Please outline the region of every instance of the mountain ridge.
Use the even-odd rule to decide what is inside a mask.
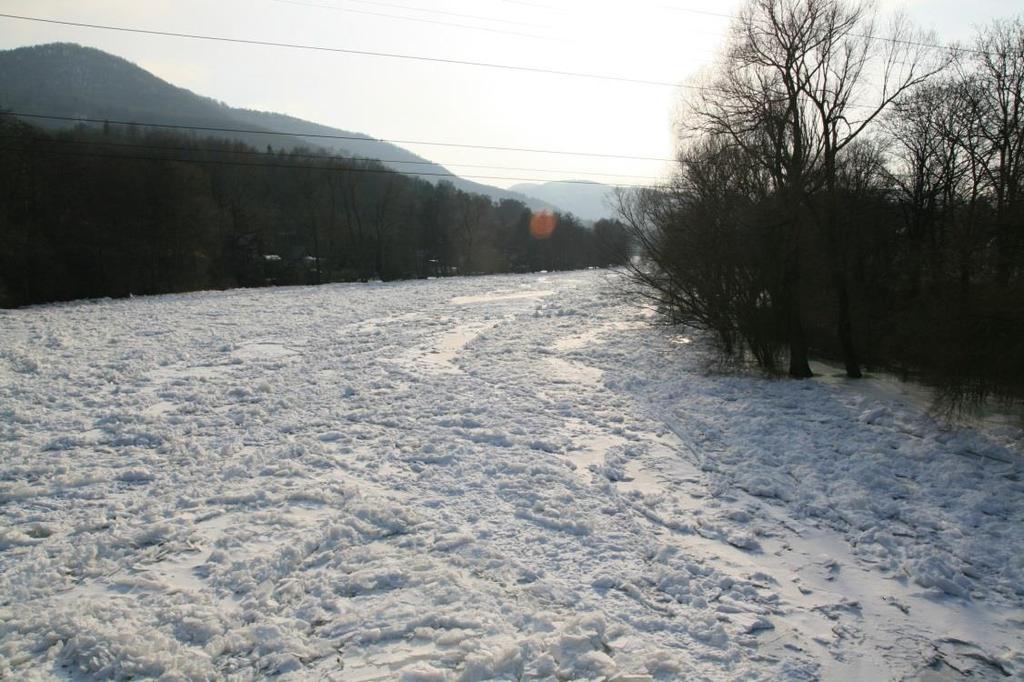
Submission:
[[[281,113],[233,107],[223,102],[174,85],[124,58],[98,49],[73,43],[50,43],[0,51],[0,110],[83,119],[138,121],[140,125],[161,123],[178,126],[246,130],[232,133],[211,131],[211,136],[226,136],[261,148],[268,145],[278,148],[310,146],[357,157],[379,160],[397,172],[422,178],[433,183],[443,180],[464,191],[486,195],[496,200],[511,199],[521,201],[534,210],[557,210],[556,206],[541,199],[459,177],[443,166],[393,144],[381,141],[363,133],[348,131]],[[52,129],[70,127],[71,121],[32,117],[33,124]],[[316,135],[343,137],[347,139],[334,140]]]
[[[574,180],[570,183],[565,182],[521,183],[511,186],[510,190],[531,196],[551,204],[556,205],[584,220],[592,221],[613,216],[613,211],[610,205],[614,188],[606,184],[585,180]]]

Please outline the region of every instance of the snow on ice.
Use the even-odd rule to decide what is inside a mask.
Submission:
[[[207,293],[44,306],[0,314],[0,678],[314,679],[318,680],[657,679],[1001,679],[1024,676],[1024,490],[1020,429],[1010,426],[948,428],[882,380],[852,384],[826,376],[802,383],[709,374],[702,342],[651,324],[650,313],[615,294],[615,274],[591,272]]]

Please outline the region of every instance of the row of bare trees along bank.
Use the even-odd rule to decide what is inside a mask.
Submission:
[[[444,182],[436,185],[388,170],[377,161],[353,161],[302,148],[289,151],[258,150],[240,143],[136,128],[86,128],[50,133],[0,114],[0,307],[82,298],[152,294],[217,288],[410,278],[445,275],[573,269],[624,263],[630,253],[624,226],[608,219],[588,228],[570,214],[543,215],[544,231],[530,230],[537,218],[524,203],[465,193]]]
[[[749,0],[735,21],[721,59],[687,95],[679,122],[680,144],[677,171],[663,187],[619,194],[620,212],[644,254],[632,269],[634,277],[674,320],[712,332],[725,355],[749,358],[768,370],[808,378],[810,355],[842,361],[849,377],[859,377],[864,367],[895,369],[933,381],[957,399],[995,396],[1019,400],[1024,394],[1024,24],[1020,19],[995,22],[979,31],[973,45],[944,49],[900,19],[882,23],[868,2],[841,0]]]

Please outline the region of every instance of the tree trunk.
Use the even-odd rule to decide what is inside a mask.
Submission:
[[[786,299],[785,303],[787,338],[789,349],[789,377],[802,379],[813,376],[809,366],[808,350],[803,322],[802,302],[801,265],[800,259],[801,247],[801,206],[803,199],[802,179],[801,174],[797,173],[796,180],[788,190],[789,235],[783,258],[783,289]]]
[[[853,339],[853,328],[847,274],[847,263],[846,250],[839,233],[838,214],[838,204],[836,184],[836,171],[834,157],[826,161],[826,174],[828,172],[826,217],[825,224],[826,240],[837,304],[837,334],[843,356],[846,373],[849,378],[862,378],[859,359]]]
[[[787,328],[789,351],[789,377],[802,379],[814,376],[809,367],[808,350],[803,325],[800,296],[799,275],[791,272],[787,277],[788,282],[786,286],[788,311]]]
[[[836,274],[836,288],[838,308],[837,331],[843,354],[846,373],[849,378],[862,378],[859,359],[855,349],[853,338],[852,323],[848,287],[845,273],[845,269]]]
[[[807,344],[803,325],[802,306],[802,294],[799,255],[799,247],[796,237],[797,228],[793,226],[792,244],[787,247],[783,276],[783,288],[785,299],[787,340],[789,348],[789,375],[793,378],[808,378],[812,376],[809,365]]]

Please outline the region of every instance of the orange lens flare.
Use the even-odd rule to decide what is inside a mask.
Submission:
[[[531,216],[530,227],[530,233],[533,238],[539,240],[544,240],[550,238],[556,227],[556,217],[551,211],[541,211]]]

